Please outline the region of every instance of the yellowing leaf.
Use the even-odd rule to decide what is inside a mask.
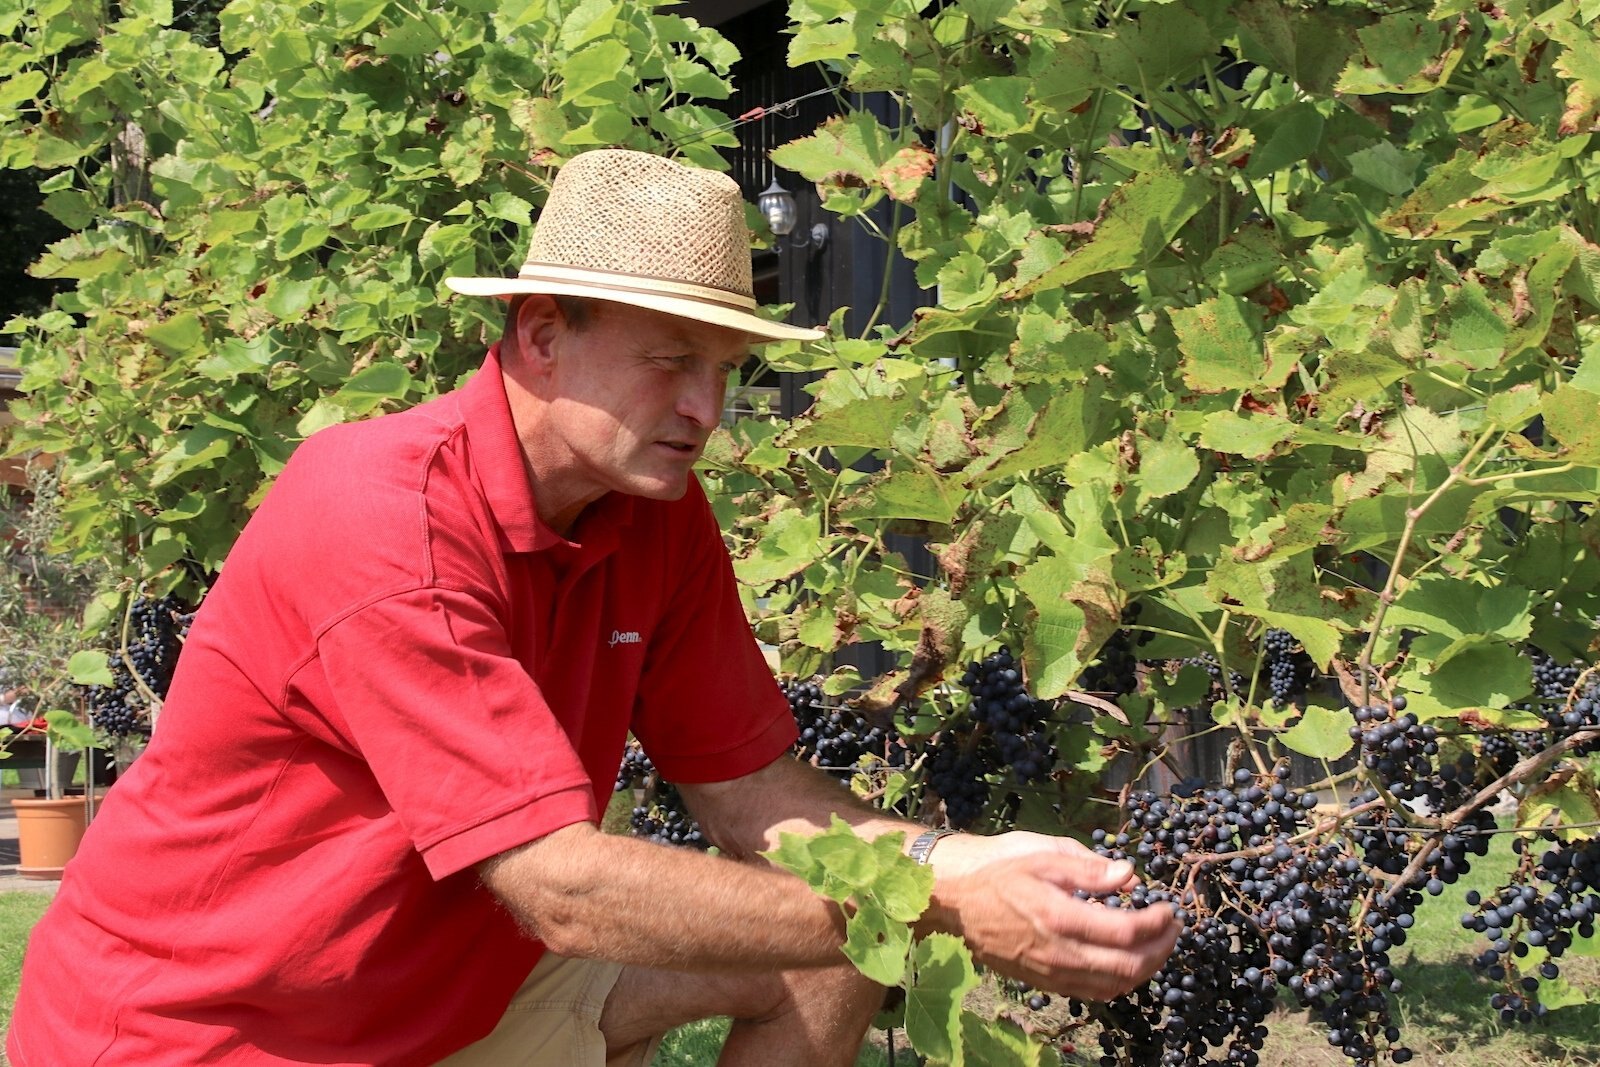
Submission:
[[[1180,365],[1186,386],[1198,392],[1217,393],[1258,388],[1269,389],[1281,385],[1288,372],[1288,368],[1274,369],[1261,340],[1261,317],[1258,309],[1233,296],[1221,295],[1194,307],[1172,309],[1169,313],[1182,355]]]

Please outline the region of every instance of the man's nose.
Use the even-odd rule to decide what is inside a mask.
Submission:
[[[724,403],[726,382],[722,375],[713,371],[690,376],[679,391],[677,413],[705,429],[715,428],[720,422]]]

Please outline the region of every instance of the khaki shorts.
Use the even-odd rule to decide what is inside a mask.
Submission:
[[[617,963],[565,958],[547,951],[511,1000],[499,1024],[489,1035],[439,1062],[438,1067],[648,1067],[660,1042],[659,1038],[631,1047],[608,1058],[599,1025],[602,1009],[623,967]]]

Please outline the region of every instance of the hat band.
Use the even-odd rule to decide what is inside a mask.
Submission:
[[[758,306],[753,296],[729,290],[653,276],[542,263],[530,261],[519,271],[519,278],[530,279],[555,280],[602,290],[643,295],[670,295],[740,311],[753,312]]]

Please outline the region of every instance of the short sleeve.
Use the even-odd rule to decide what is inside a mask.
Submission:
[[[577,754],[536,683],[512,654],[503,627],[491,609],[470,593],[427,587],[388,596],[351,614],[324,630],[318,641],[322,667],[341,722],[333,724],[362,755],[434,877],[438,879],[575,822],[598,820],[592,785]]]
[[[677,568],[665,611],[651,640],[632,728],[657,768],[670,782],[697,783],[731,780],[761,769],[792,747],[798,735],[793,714],[745,617],[729,559],[714,518],[697,481],[691,480],[691,494],[699,505],[682,509],[686,519],[675,535],[684,547],[683,565]]]

